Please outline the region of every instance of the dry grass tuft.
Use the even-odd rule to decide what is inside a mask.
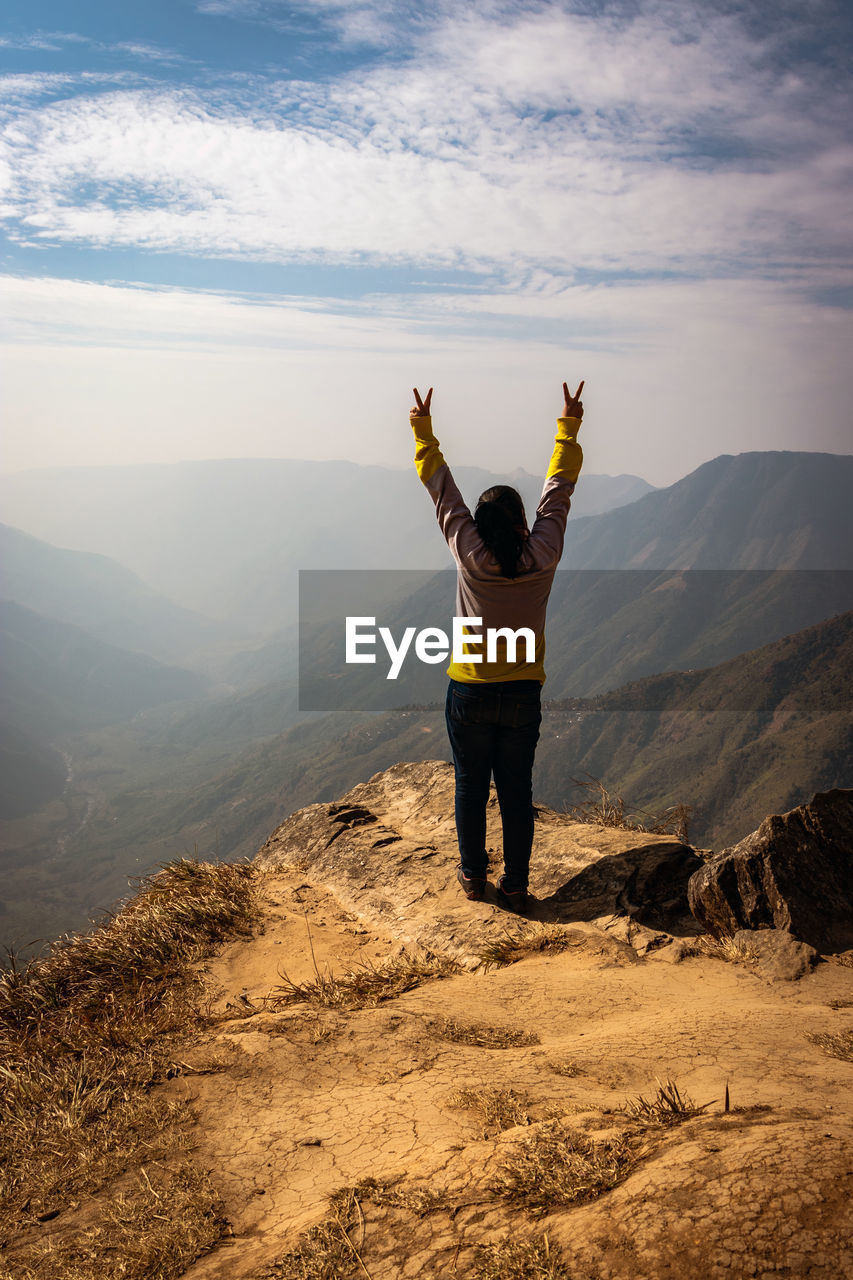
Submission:
[[[475,1261],[473,1270],[469,1273],[472,1280],[572,1280],[570,1273],[561,1260],[559,1247],[550,1244],[547,1234],[538,1239],[514,1240],[510,1237],[503,1241],[475,1246]]]
[[[583,944],[586,939],[575,931],[559,926],[542,926],[531,931],[521,933],[505,932],[503,936],[489,942],[480,953],[478,966],[484,970],[510,965],[532,954],[550,953],[555,954]]]
[[[656,815],[640,808],[629,808],[622,796],[611,794],[602,781],[588,774],[585,779],[570,778],[572,785],[582,790],[584,797],[579,803],[567,806],[565,811],[574,821],[608,827],[622,828],[650,834],[673,834],[683,843],[688,843],[690,822],[693,815],[693,807],[682,803],[670,806],[661,813]]]
[[[341,1189],[329,1199],[330,1211],[324,1220],[301,1235],[293,1248],[254,1276],[252,1280],[352,1280],[356,1277],[371,1277],[370,1260],[362,1253],[366,1225],[363,1205],[369,1203],[400,1208],[422,1216],[439,1209],[453,1209],[439,1196],[430,1190],[386,1185],[368,1179],[356,1185]],[[511,1238],[500,1242],[474,1245],[473,1269],[465,1273],[473,1280],[572,1280],[561,1260],[559,1249],[545,1237],[514,1242]]]
[[[367,1273],[349,1233],[363,1221],[359,1202],[354,1188],[349,1188],[332,1198],[330,1215],[300,1236],[294,1248],[257,1273],[256,1280],[346,1280]]]
[[[459,966],[449,958],[413,956],[405,952],[378,965],[365,962],[337,976],[328,969],[323,973],[315,967],[315,979],[304,983],[293,982],[283,970],[278,971],[283,983],[265,999],[265,1007],[276,1010],[298,1003],[305,1003],[314,1007],[355,1009],[374,1006],[382,1001],[396,997],[430,980],[451,976],[460,972]]]
[[[552,1206],[575,1203],[593,1199],[614,1187],[627,1176],[636,1160],[635,1152],[624,1135],[595,1141],[582,1134],[568,1129],[558,1122],[548,1122],[511,1149],[493,1186],[495,1191],[526,1206],[535,1213],[542,1213]]]
[[[743,944],[732,937],[725,936],[719,939],[709,935],[702,935],[693,940],[691,948],[697,954],[730,963],[743,964],[748,966],[756,964],[754,958]]]
[[[430,1028],[439,1038],[456,1043],[490,1049],[504,1049],[528,1046],[540,1043],[540,1038],[535,1033],[509,1028],[494,1027],[483,1024],[463,1024],[451,1018],[444,1018],[432,1024]]]
[[[122,909],[93,930],[61,939],[48,957],[32,961],[21,970],[13,961],[0,978],[0,1027],[28,1030],[57,1014],[60,1018],[70,1009],[99,1025],[103,1038],[122,1047],[121,1035],[111,1039],[111,1033],[122,1025],[122,1017],[133,1017],[163,1005],[164,987],[171,987],[174,978],[186,978],[187,963],[210,953],[211,947],[236,931],[245,930],[253,902],[255,869],[247,864],[213,864],[183,858],[138,883],[140,890]],[[134,996],[131,1010],[125,997],[130,990]]]
[[[682,1095],[673,1081],[667,1080],[664,1084],[659,1079],[657,1094],[649,1101],[641,1095],[634,1099],[628,1101],[623,1109],[626,1114],[647,1126],[671,1126],[703,1113],[712,1103],[697,1104],[687,1095]]]
[[[219,1199],[205,1174],[187,1163],[155,1183],[145,1170],[131,1193],[117,1196],[105,1206],[100,1222],[70,1238],[42,1241],[19,1252],[15,1260],[18,1280],[41,1280],[61,1277],[65,1280],[123,1280],[127,1277],[142,1277],[146,1280],[174,1280],[183,1275],[188,1264],[212,1247],[220,1239],[226,1225]]]
[[[811,1042],[821,1048],[829,1056],[845,1061],[853,1061],[853,1029],[849,1029],[838,1034],[824,1033],[808,1034],[806,1038]]]
[[[482,1124],[484,1138],[506,1130],[530,1123],[530,1118],[523,1105],[522,1100],[513,1090],[492,1088],[482,1089],[462,1089],[451,1096],[448,1100],[448,1105],[455,1108],[469,1110],[477,1113]]]
[[[440,1206],[440,1197],[427,1188],[404,1188],[382,1184],[373,1179],[367,1179],[355,1185],[340,1189],[329,1198],[330,1212],[324,1220],[301,1235],[294,1248],[257,1274],[254,1280],[348,1280],[352,1277],[370,1275],[361,1253],[365,1222],[362,1203],[368,1202],[402,1208],[423,1216]]]
[[[423,1217],[445,1206],[444,1197],[431,1188],[420,1185],[405,1186],[399,1181],[393,1184],[381,1183],[370,1177],[351,1188],[361,1201],[404,1209]]]
[[[176,1039],[204,1016],[207,1007],[203,987],[191,965],[233,932],[246,931],[254,909],[255,869],[246,864],[214,864],[182,859],[141,882],[139,893],[123,909],[90,932],[61,939],[50,954],[21,968],[14,964],[0,976],[0,1122],[6,1154],[0,1178],[0,1232],[9,1239],[16,1230],[59,1215],[83,1194],[96,1192],[144,1149],[146,1160],[164,1160],[180,1152],[186,1110],[149,1092],[152,1084],[185,1069],[172,1058]],[[105,1242],[119,1228],[106,1219],[66,1247],[64,1255],[42,1274],[52,1280],[76,1277],[75,1248],[113,1248]],[[128,1279],[162,1273],[129,1266],[120,1274]],[[175,1239],[191,1240],[182,1223],[175,1220]]]
[[[564,1077],[573,1078],[585,1074],[585,1069],[577,1063],[573,1061],[548,1061],[546,1065],[554,1073]]]

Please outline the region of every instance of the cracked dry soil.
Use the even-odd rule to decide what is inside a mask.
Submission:
[[[805,1276],[831,1280],[853,1277],[852,1063],[830,1057],[806,1035],[847,1028],[846,1002],[853,999],[853,970],[825,962],[798,983],[771,983],[746,967],[695,955],[673,963],[673,947],[662,946],[642,958],[593,923],[583,926],[581,943],[562,953],[530,955],[514,965],[433,980],[369,1009],[319,1009],[303,1004],[272,1012],[264,999],[281,984],[281,968],[297,983],[399,953],[406,929],[366,923],[296,867],[266,870],[258,936],[230,944],[205,968],[225,1019],[187,1053],[188,1062],[222,1062],[218,1074],[180,1077],[160,1086],[196,1112],[194,1159],[209,1172],[222,1197],[233,1234],[187,1270],[188,1280],[257,1280],[295,1245],[301,1233],[327,1216],[329,1195],[370,1178],[405,1191],[430,1190],[433,1205],[361,1201],[352,1272],[373,1279],[471,1276],[478,1243],[547,1234],[573,1280],[739,1280],[743,1277]],[[494,1189],[509,1153],[555,1122],[594,1139],[632,1133],[638,1157],[618,1184],[586,1200],[529,1210]],[[621,1107],[640,1094],[649,1098],[668,1077],[706,1110],[680,1124],[638,1133]],[[513,1090],[526,1119],[501,1132],[453,1101],[459,1090]],[[523,1044],[468,1044],[447,1033],[449,1024],[527,1033]],[[495,906],[467,903],[448,885],[447,904],[493,919]],[[732,1110],[722,1110],[727,1082]]]

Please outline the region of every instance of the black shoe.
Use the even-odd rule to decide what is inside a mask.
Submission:
[[[457,869],[457,879],[463,889],[467,898],[473,901],[481,901],[484,897],[486,886],[486,879],[482,878],[466,877],[461,867]]]
[[[504,888],[505,876],[501,876],[496,886],[496,895],[499,902],[508,909],[518,914],[526,914],[529,907],[529,902],[527,889],[512,891]]]

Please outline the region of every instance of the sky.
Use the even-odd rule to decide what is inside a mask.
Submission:
[[[563,380],[585,379],[583,440],[588,470],[669,484],[715,455],[763,448],[850,452],[853,387],[853,154],[850,63],[853,6],[843,0],[240,0],[6,0],[0,15],[0,470],[228,457],[342,458],[397,467],[409,465],[411,388],[434,386],[434,425],[449,461],[507,471],[545,469]]]

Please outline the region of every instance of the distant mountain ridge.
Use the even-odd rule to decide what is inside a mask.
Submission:
[[[0,479],[0,503],[7,521],[50,543],[114,557],[157,591],[185,607],[219,619],[244,620],[261,636],[295,621],[296,572],[303,568],[439,568],[448,562],[447,550],[436,534],[432,505],[413,472],[346,462],[240,459],[157,465],[45,469]],[[586,476],[586,488],[578,490],[574,510],[594,514],[652,490],[641,478],[626,476]],[[477,468],[459,467],[454,470],[470,502],[487,486],[502,482],[516,483],[534,508],[544,479],[519,472],[512,478]],[[543,476],[549,447],[546,439],[543,451]]]
[[[853,569],[853,456],[804,452],[757,452],[716,457],[673,485],[644,496],[627,506],[598,517],[569,520],[562,569]]]
[[[440,568],[449,563],[448,551],[436,529],[432,505],[412,472],[342,462],[320,463],[281,460],[237,460],[138,467],[70,468],[6,477],[0,484],[5,516],[44,539],[111,555],[170,600],[247,632],[259,643],[295,624],[297,570],[315,568]],[[580,476],[567,529],[561,569],[853,569],[853,456],[773,451],[718,457],[666,489],[655,490],[636,477]],[[538,497],[541,480],[521,472],[503,478],[476,468],[457,467],[453,470],[470,503],[484,487],[501,479],[515,481],[531,509]],[[280,678],[284,669],[274,659],[260,663],[270,678]],[[19,593],[21,603],[48,612],[38,601]],[[125,636],[108,637],[130,648]]]
[[[80,628],[46,618],[9,600],[0,601],[0,635],[3,657],[3,683],[0,692],[0,752],[7,767],[0,811],[0,817],[19,816],[61,791],[65,773],[51,744],[67,734],[127,720],[141,710],[167,702],[198,699],[205,693],[210,683],[197,673],[166,666],[149,657],[103,643]]]
[[[8,525],[0,525],[0,559],[2,566],[0,597],[55,620],[83,628],[98,640],[171,663],[211,643],[222,632],[219,625],[174,603],[142,582],[133,572],[106,555],[69,550],[54,546]]]
[[[762,813],[780,813],[807,801],[814,792],[853,784],[853,612],[848,612],[708,669],[655,676],[634,682],[586,703],[558,702],[548,706],[537,761],[537,788],[544,801],[559,805],[578,796],[567,780],[589,773],[655,812],[679,801],[696,806],[693,839],[720,847],[738,840],[757,824]]]

